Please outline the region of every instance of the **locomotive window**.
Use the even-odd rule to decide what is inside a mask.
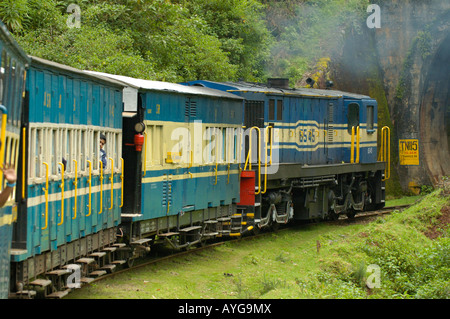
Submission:
[[[358,127],[359,125],[359,105],[356,103],[350,103],[348,106],[348,133],[351,134],[352,132],[352,127],[354,126],[356,130],[357,125]]]
[[[275,100],[271,99],[269,101],[269,110],[268,119],[271,120],[275,120]]]
[[[282,116],[283,102],[282,100],[277,100],[277,120],[280,121],[282,120]]]
[[[236,162],[237,156],[237,130],[235,129],[231,129],[232,147],[232,158],[231,160],[233,163]]]
[[[373,133],[374,131],[374,107],[373,105],[369,105],[368,107],[367,105],[367,130],[369,133]]]

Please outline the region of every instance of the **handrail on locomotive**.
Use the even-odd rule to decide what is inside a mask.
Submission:
[[[386,162],[385,177],[384,175],[383,181],[388,180],[390,177],[390,129],[387,125],[382,128],[381,135],[381,145],[379,155],[379,161]]]

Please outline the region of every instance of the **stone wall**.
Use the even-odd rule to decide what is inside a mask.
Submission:
[[[450,163],[448,127],[450,74],[449,62],[450,52],[450,24],[450,2],[445,0],[383,0],[385,1],[372,1],[381,7],[381,27],[377,29],[370,29],[366,26],[362,26],[359,31],[351,34],[345,42],[341,56],[335,58],[332,75],[337,88],[367,94],[378,99],[379,107],[379,127],[389,125],[392,131],[391,146],[394,172],[391,190],[398,188],[398,182],[404,191],[409,189],[414,190],[416,186],[435,184],[445,175],[450,175]],[[399,139],[419,139],[419,165],[400,165],[399,156]]]

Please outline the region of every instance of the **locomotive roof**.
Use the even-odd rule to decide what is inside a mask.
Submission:
[[[187,86],[179,84],[174,83],[133,78],[128,76],[116,75],[92,71],[84,71],[89,73],[96,74],[111,78],[125,83],[135,88],[154,91],[162,91],[179,93],[184,94],[209,96],[242,100],[244,99],[236,95],[219,90],[205,87],[197,86]]]
[[[196,81],[188,82],[189,85],[197,86],[206,83],[218,88],[224,89],[228,92],[240,92],[245,93],[249,92],[254,93],[261,93],[279,95],[289,95],[330,98],[338,98],[342,97],[346,98],[365,99],[370,99],[369,96],[353,93],[335,90],[324,89],[306,88],[285,89],[270,87],[268,85],[260,83],[240,82],[217,82],[200,80],[202,81]]]
[[[86,78],[87,77],[92,79],[97,80],[123,88],[125,86],[122,82],[106,77],[99,75],[93,74],[89,74],[79,69],[41,58],[33,56],[30,56],[31,60],[31,66],[42,67],[48,69],[55,69],[59,72],[63,72],[71,74],[76,74]]]

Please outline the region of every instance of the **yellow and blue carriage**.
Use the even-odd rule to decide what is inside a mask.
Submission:
[[[32,56],[26,84],[27,92],[27,102],[24,110],[25,124],[24,147],[20,151],[20,158],[26,164],[19,172],[18,178],[21,182],[20,190],[24,195],[18,206],[17,222],[15,224],[12,248],[12,266],[16,280],[21,285],[14,290],[25,291],[24,286],[33,285],[45,287],[50,284],[48,280],[32,280],[42,274],[48,274],[62,266],[75,262],[113,244],[116,238],[116,228],[119,224],[122,201],[123,178],[122,169],[122,95],[123,85],[114,80],[86,73],[76,69]],[[107,153],[106,168],[100,158],[100,135],[106,136],[105,149]]]
[[[209,237],[234,234],[239,235],[242,227],[233,231],[230,227],[229,219],[236,211],[236,205],[239,201],[240,152],[243,98],[224,92],[206,88],[187,87],[182,85],[155,81],[151,81],[97,73],[124,82],[129,86],[127,96],[136,103],[124,113],[124,136],[123,153],[125,164],[125,202],[122,212],[122,225],[124,233],[131,245],[142,246],[160,242],[167,243],[176,248],[187,247]],[[142,146],[138,152],[135,140],[138,135],[142,136]]]
[[[29,59],[14,40],[4,24],[0,20],[0,108],[1,114],[0,157],[0,165],[8,164],[18,168],[19,164],[18,157],[21,147],[20,139],[22,120],[21,116],[22,105],[24,94],[24,82],[26,75],[26,69],[29,62]],[[16,205],[15,201],[20,199],[21,194],[14,190],[3,207],[0,208],[0,299],[8,298],[10,279],[10,253],[12,237],[12,227],[13,223],[16,218]],[[2,172],[0,172],[0,191],[4,190],[7,182],[3,176]],[[15,187],[11,185],[8,187]]]

